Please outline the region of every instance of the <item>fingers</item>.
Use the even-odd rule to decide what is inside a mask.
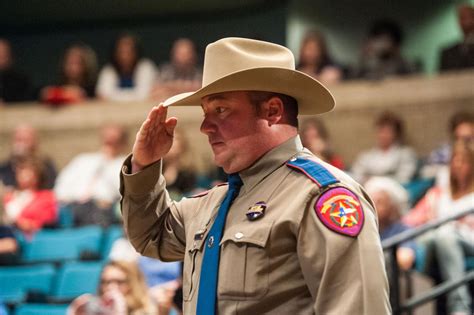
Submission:
[[[177,118],[175,117],[171,117],[165,121],[165,129],[167,134],[171,137],[175,136],[174,135],[174,131],[176,127],[177,123]]]

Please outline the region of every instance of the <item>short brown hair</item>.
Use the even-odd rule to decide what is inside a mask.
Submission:
[[[256,107],[257,111],[260,109],[260,104],[267,101],[273,97],[278,97],[282,101],[284,108],[284,112],[285,122],[290,125],[294,127],[298,128],[298,118],[297,120],[298,112],[298,104],[295,98],[292,97],[285,94],[278,93],[274,92],[256,91],[248,91],[248,96],[251,103]]]
[[[376,119],[375,126],[377,127],[388,126],[392,128],[393,128],[396,138],[399,141],[403,141],[403,122],[398,116],[391,112],[384,112]]]
[[[474,123],[474,116],[472,113],[468,112],[456,112],[451,118],[449,124],[449,130],[450,132],[452,137],[454,138],[454,133],[458,126],[465,123],[472,124]]]

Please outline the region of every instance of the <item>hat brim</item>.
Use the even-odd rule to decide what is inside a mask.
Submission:
[[[169,98],[163,102],[164,106],[200,106],[202,98],[208,95],[225,92],[234,91],[259,91],[274,92],[288,95],[296,99],[298,103],[298,110],[300,115],[309,115],[325,113],[331,110],[335,107],[335,102],[334,98],[327,88],[313,78],[299,71],[284,68],[269,67],[265,68],[257,68],[244,70],[232,73],[209,84],[194,92],[182,93]]]

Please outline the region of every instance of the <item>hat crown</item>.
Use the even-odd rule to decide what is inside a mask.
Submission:
[[[283,46],[267,42],[243,38],[225,38],[208,45],[205,53],[202,84],[205,86],[232,73],[248,69],[269,67],[284,68],[291,70],[295,70],[295,60],[291,51],[287,48]]]

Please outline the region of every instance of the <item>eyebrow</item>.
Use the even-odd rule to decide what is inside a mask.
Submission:
[[[210,102],[217,100],[225,100],[227,99],[224,94],[220,93],[215,93],[217,94],[212,94],[208,96],[205,97],[207,97],[207,101]],[[203,106],[201,102],[201,107]]]

